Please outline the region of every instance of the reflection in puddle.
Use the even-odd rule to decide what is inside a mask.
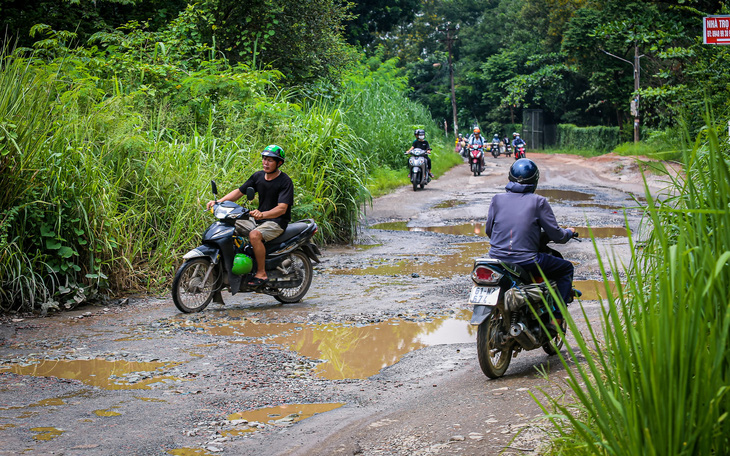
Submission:
[[[451,277],[455,275],[469,275],[473,267],[474,259],[485,255],[490,245],[486,242],[474,242],[476,243],[450,244],[458,250],[454,253],[447,255],[419,255],[423,262],[416,262],[409,260],[403,260],[393,264],[386,264],[359,269],[342,269],[329,271],[334,274],[367,275],[409,275],[416,274],[431,277]]]
[[[398,231],[412,231],[410,232],[422,231],[435,232],[444,234],[474,236],[486,236],[484,228],[485,223],[471,223],[447,226],[412,227],[408,227],[405,221],[399,222],[390,222],[373,225],[371,228]],[[624,237],[628,235],[625,227],[592,227],[593,235],[596,238]],[[575,227],[583,237],[588,237],[588,227]]]
[[[603,281],[593,280],[577,280],[572,283],[574,287],[582,292],[581,300],[594,300],[607,299],[606,288]],[[609,282],[610,288],[615,297],[617,289],[615,282]]]
[[[392,321],[368,325],[329,324],[303,327],[301,330],[275,338],[274,341],[309,358],[322,359],[328,361],[317,366],[314,372],[329,380],[367,378],[378,373],[382,368],[396,364],[407,353],[430,345],[464,343],[469,343],[475,340],[474,329],[468,323],[471,312],[464,310],[454,318],[441,317],[430,322]]]
[[[166,403],[167,401],[162,399],[134,396],[137,399],[148,402],[159,402]]]
[[[65,431],[50,427],[37,427],[29,429],[34,432],[39,433],[33,437],[36,440],[48,441],[61,435]]]
[[[383,245],[381,244],[366,244],[368,245],[362,244],[359,244],[355,245],[356,250],[361,251],[366,251],[373,248],[378,247]]]
[[[628,233],[627,228],[622,226],[617,226],[613,227],[589,227],[575,227],[576,231],[579,233],[581,238],[589,239],[591,234],[595,239],[602,238],[627,237]]]
[[[17,364],[0,367],[0,371],[7,370],[16,374],[40,377],[53,377],[77,380],[89,385],[111,390],[134,389],[151,389],[148,385],[168,379],[177,380],[176,378],[167,376],[155,376],[154,372],[176,366],[180,364],[176,362],[147,362],[109,361],[102,359],[90,359],[86,360],[43,360],[24,365]],[[134,373],[152,373],[147,377],[136,382]]]
[[[224,322],[188,323],[202,328],[211,334],[251,338],[250,343],[265,342],[279,344],[306,357],[328,361],[318,365],[314,372],[328,379],[343,379],[366,378],[376,374],[383,368],[395,364],[407,353],[427,346],[443,344],[470,343],[475,341],[475,329],[469,325],[470,311],[464,310],[452,317],[442,317],[429,321],[410,321],[394,320],[366,325],[347,323],[320,324],[316,325],[253,323],[247,320],[228,321]]]
[[[178,449],[168,450],[167,453],[172,455],[179,456],[213,456],[217,453],[211,453],[205,450],[200,448],[180,448]]]
[[[534,192],[545,197],[552,202],[577,201],[588,201],[594,199],[594,195],[587,193],[575,191],[554,189],[545,189],[539,188]]]
[[[278,426],[287,426],[317,414],[326,412],[341,407],[344,403],[327,403],[323,404],[293,404],[264,408],[250,411],[235,413],[228,416],[228,421],[244,420],[250,425],[245,428],[221,432],[224,435],[240,435],[255,431],[259,428],[250,424],[259,423],[270,424]]]
[[[451,199],[453,200],[446,200],[439,203],[432,207],[435,208],[448,208],[460,206],[466,204],[464,201],[456,200]]]

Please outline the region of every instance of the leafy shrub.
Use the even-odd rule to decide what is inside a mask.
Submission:
[[[619,131],[618,127],[580,127],[570,124],[560,124],[557,129],[556,148],[563,149],[595,150],[604,153],[613,150],[619,143]]]

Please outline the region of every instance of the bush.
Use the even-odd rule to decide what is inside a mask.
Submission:
[[[563,149],[594,150],[603,153],[610,152],[618,145],[620,140],[618,127],[580,127],[570,124],[560,124],[557,129],[556,148]]]

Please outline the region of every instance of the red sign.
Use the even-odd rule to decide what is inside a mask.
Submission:
[[[730,15],[725,15],[723,16],[711,16],[703,18],[703,40],[704,44],[730,45]]]

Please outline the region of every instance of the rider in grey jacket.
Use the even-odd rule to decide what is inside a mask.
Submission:
[[[574,268],[571,262],[557,257],[539,252],[539,242],[542,229],[551,240],[557,243],[565,243],[573,237],[575,230],[571,228],[564,229],[558,226],[553,210],[545,197],[534,193],[539,177],[539,171],[535,163],[528,159],[519,159],[510,167],[509,182],[506,187],[506,193],[498,194],[491,199],[485,230],[490,239],[491,247],[489,253],[490,257],[503,261],[520,265],[529,273],[535,276],[540,276],[540,268],[549,280],[555,280],[559,293],[566,303],[572,301],[572,281]]]

